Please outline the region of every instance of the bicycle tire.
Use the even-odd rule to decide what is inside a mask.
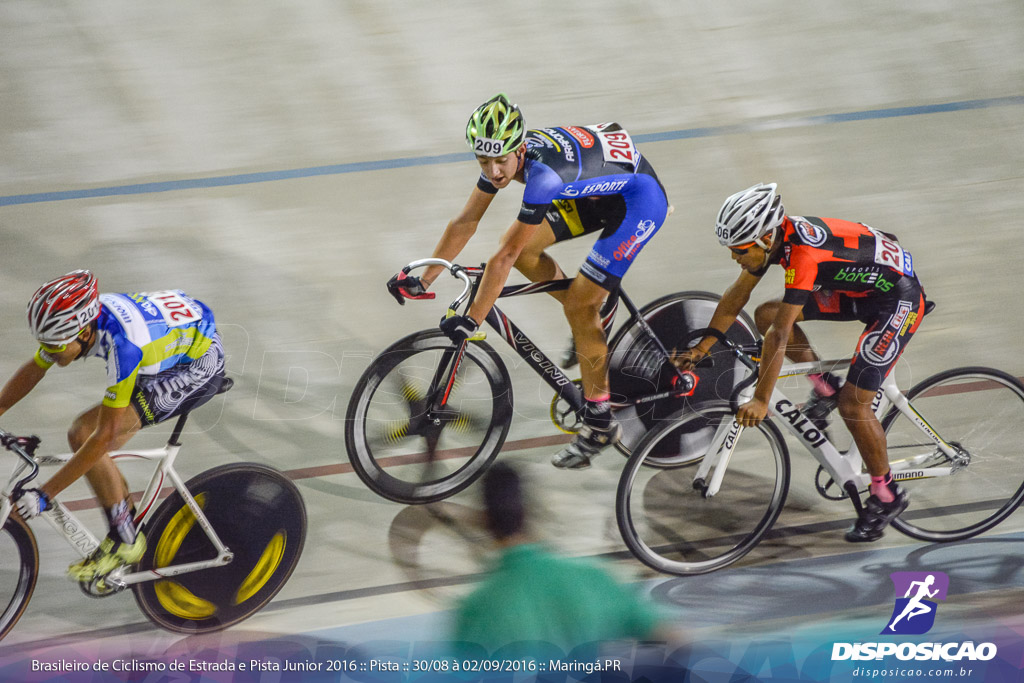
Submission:
[[[0,605],[7,601],[0,615],[0,641],[6,636],[22,616],[32,596],[38,578],[39,568],[39,559],[37,543],[34,535],[26,523],[12,511],[0,531]]]
[[[693,484],[697,460],[687,466],[667,469],[649,467],[646,461],[664,439],[698,440],[705,452],[719,423],[735,418],[726,402],[717,402],[696,408],[681,410],[674,419],[664,421],[638,444],[620,476],[616,497],[616,517],[621,536],[632,554],[647,566],[660,572],[682,577],[708,573],[736,563],[753,549],[778,518],[787,498],[790,476],[789,453],[781,433],[770,420],[764,420],[755,428],[746,428],[740,433],[719,492],[708,499]],[[755,433],[764,439],[750,439]]]
[[[302,497],[293,482],[276,469],[255,463],[231,463],[204,472],[186,482],[186,487],[199,504],[217,535],[234,555],[233,560],[226,565],[132,585],[136,600],[143,613],[156,625],[173,632],[195,634],[221,630],[248,618],[269,602],[285,584],[297,565],[303,549],[307,526],[306,510]],[[215,548],[180,495],[176,492],[164,501],[143,529],[147,536],[148,547],[139,565],[140,571],[157,570],[169,565],[213,559],[216,555]]]
[[[668,390],[675,375],[674,369],[660,361],[661,354],[645,335],[641,335],[637,320],[631,319],[616,331],[609,343],[609,378],[611,394],[616,401],[643,394]],[[647,432],[663,419],[686,405],[694,406],[704,402],[728,399],[736,383],[747,374],[733,358],[720,360],[713,368],[699,370],[700,380],[692,397],[679,399],[668,398],[637,406],[628,406],[616,409],[614,415],[624,431],[616,447],[627,457]],[[669,353],[693,330],[707,327],[720,297],[714,293],[702,291],[685,291],[666,295],[649,303],[640,309],[641,316],[651,327]],[[744,344],[756,341],[759,337],[755,323],[744,311],[726,334],[731,341]],[[648,457],[648,466],[667,467],[679,465],[696,456],[691,453],[676,453],[666,452]]]
[[[923,433],[910,420],[893,407],[882,420],[894,476],[907,489],[910,500],[908,509],[891,524],[905,535],[928,542],[947,542],[967,539],[991,529],[1014,512],[1024,499],[1024,462],[1019,455],[1024,440],[1024,384],[1016,377],[995,369],[973,366],[952,369],[938,373],[914,385],[906,394],[914,408],[944,440],[964,450],[970,457],[969,464],[949,476],[924,479],[902,478],[913,474],[916,467],[937,466],[950,463],[935,447],[921,449]],[[923,453],[932,450],[933,460],[902,468],[905,456]]]
[[[478,341],[469,343],[458,372],[459,380],[449,399],[445,416],[436,422],[426,422],[426,387],[430,384],[444,350],[453,344],[440,330],[424,330],[401,339],[376,357],[356,384],[348,408],[345,426],[346,446],[352,468],[368,488],[386,499],[403,504],[421,504],[443,500],[463,490],[479,477],[501,449],[510,428],[512,417],[512,385],[506,366],[491,345]],[[426,430],[435,430],[431,437],[437,440],[432,457],[429,445],[424,446]]]

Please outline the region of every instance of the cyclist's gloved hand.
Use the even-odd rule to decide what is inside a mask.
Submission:
[[[477,332],[479,325],[474,319],[466,315],[458,315],[442,319],[439,326],[442,332],[446,335],[457,345],[465,341]]]
[[[23,490],[21,496],[15,500],[15,504],[18,511],[22,518],[26,520],[32,519],[50,507],[50,502],[48,497],[43,491],[33,488]]]
[[[431,299],[435,298],[435,294],[427,291],[427,289],[420,278],[414,276],[410,276],[405,273],[400,271],[387,282],[387,287],[389,292],[400,304],[404,305],[406,299]]]

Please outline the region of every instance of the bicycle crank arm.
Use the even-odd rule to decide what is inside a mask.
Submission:
[[[640,405],[668,398],[685,398],[693,395],[699,378],[696,375],[686,372],[681,375],[684,379],[683,385],[679,387],[674,387],[678,382],[678,377],[673,379],[673,389],[632,399],[625,402],[613,402],[612,407],[617,409],[623,407]]]

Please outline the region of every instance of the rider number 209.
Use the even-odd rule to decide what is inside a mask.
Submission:
[[[477,138],[474,143],[474,151],[477,155],[494,156],[502,156],[504,143],[502,141],[485,138]]]
[[[625,130],[617,130],[615,131],[598,131],[597,135],[601,143],[604,158],[606,162],[624,163],[629,164],[635,168],[639,160],[639,155],[631,138]]]

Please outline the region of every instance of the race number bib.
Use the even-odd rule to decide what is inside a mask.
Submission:
[[[629,164],[634,170],[639,162],[640,156],[631,138],[627,132],[616,124],[610,122],[586,127],[595,132],[597,138],[601,143],[604,161]]]
[[[199,308],[175,291],[161,291],[146,294],[147,299],[155,305],[168,327],[174,327],[196,322],[202,319],[202,313]]]
[[[870,232],[875,236],[875,263],[892,268],[908,276],[914,276],[912,255],[907,252],[896,242],[875,229],[869,227]]]
[[[474,141],[473,150],[475,155],[479,156],[494,157],[500,157],[504,155],[503,149],[504,145],[503,141],[481,137],[477,137]]]

